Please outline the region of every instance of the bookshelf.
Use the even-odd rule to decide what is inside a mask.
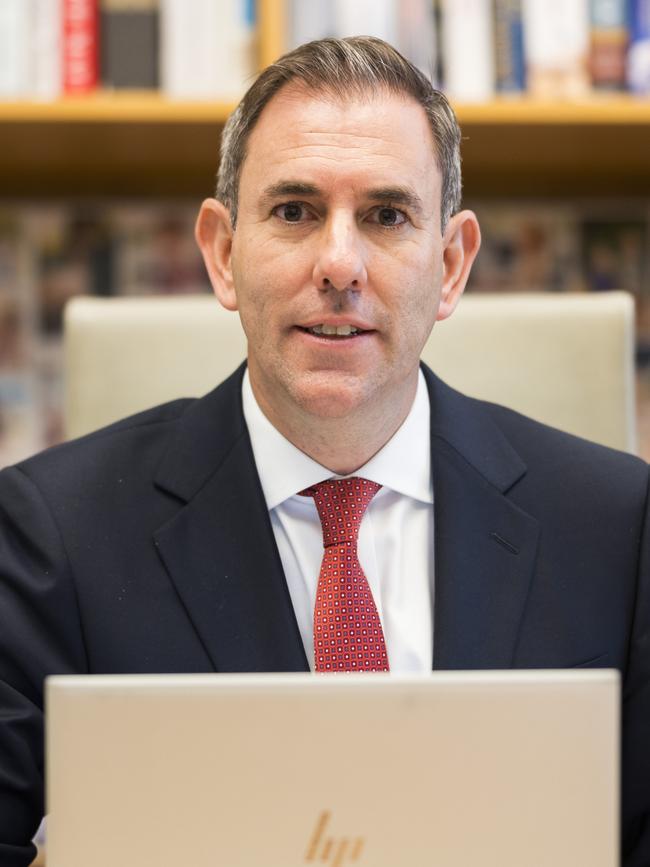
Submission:
[[[213,190],[220,130],[232,106],[224,103],[174,102],[154,93],[111,93],[50,103],[22,102],[0,103],[0,188],[4,197],[134,195],[203,197]],[[650,196],[650,100],[612,95],[578,102],[546,103],[523,98],[456,106],[464,136],[463,151],[466,196]],[[283,51],[285,0],[259,0],[258,56],[263,67]]]
[[[466,194],[473,196],[628,196],[649,196],[650,187],[650,101],[621,95],[588,99],[580,102],[541,102],[530,99],[509,100],[505,99],[474,105],[456,106],[463,133],[463,162]]]

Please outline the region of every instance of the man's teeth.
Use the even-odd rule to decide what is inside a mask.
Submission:
[[[344,325],[336,326],[324,324],[314,326],[308,329],[312,333],[318,335],[326,335],[349,336],[358,333],[360,329],[350,325]]]

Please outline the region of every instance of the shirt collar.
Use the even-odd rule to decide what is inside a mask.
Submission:
[[[373,481],[385,488],[426,503],[433,503],[433,490],[431,473],[430,412],[428,392],[422,371],[420,369],[415,398],[406,419],[390,440],[363,466],[353,474]],[[275,428],[261,410],[251,387],[248,369],[242,381],[243,410],[251,441],[254,457],[268,509],[271,510],[298,492],[325,479],[340,478],[298,449]]]

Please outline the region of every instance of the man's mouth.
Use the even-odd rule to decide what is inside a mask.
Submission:
[[[338,325],[320,324],[302,329],[305,331],[316,336],[321,336],[337,338],[346,338],[355,337],[366,332],[362,329],[349,324]]]

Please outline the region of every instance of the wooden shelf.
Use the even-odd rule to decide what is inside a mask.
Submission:
[[[575,102],[544,103],[532,100],[497,100],[483,105],[459,105],[457,111],[463,134],[463,161],[466,196],[608,196],[650,196],[650,101],[624,96],[610,96]]]
[[[55,124],[97,123],[102,124],[195,123],[222,124],[235,107],[234,103],[207,101],[174,101],[156,93],[144,91],[127,92],[103,92],[90,96],[83,96],[48,102],[25,101],[17,102],[0,102],[0,124],[26,123]]]
[[[28,102],[0,103],[0,187],[3,197],[82,195],[158,195],[195,197],[212,194],[217,163],[220,130],[233,105],[217,102],[175,102],[147,92],[122,94],[107,93],[49,103]],[[650,100],[611,96],[577,102],[547,103],[524,99],[504,99],[482,104],[458,104],[457,111],[463,132],[463,160],[466,196],[650,195]]]
[[[94,95],[68,98],[51,102],[39,101],[0,102],[0,123],[107,123],[111,124],[132,123],[223,123],[236,103],[203,100],[189,101],[174,101],[152,91],[113,92],[102,91]],[[483,103],[462,103],[454,106],[461,124],[488,126],[581,126],[588,127],[610,124],[621,126],[650,126],[650,100],[621,95],[596,97],[577,102],[547,102],[524,98],[498,99]]]
[[[455,107],[461,125],[470,124],[514,126],[589,126],[608,124],[638,126],[650,125],[650,99],[637,98],[627,95],[595,95],[580,101],[559,101],[549,102],[522,97],[502,98],[483,103],[461,104]]]

